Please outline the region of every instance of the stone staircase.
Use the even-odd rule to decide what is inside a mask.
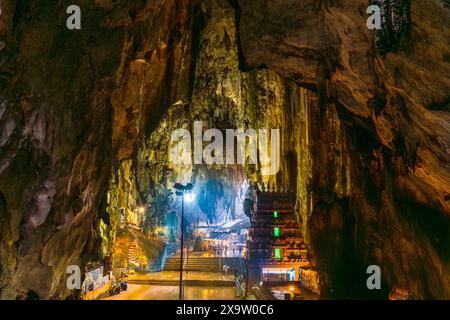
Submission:
[[[228,257],[224,258],[214,257],[204,257],[190,256],[186,261],[186,256],[183,257],[185,262],[184,269],[187,271],[219,272],[223,271],[222,269],[223,265],[227,265],[230,267],[227,274],[231,274],[235,271],[241,271],[242,265],[240,259],[242,258],[234,258]],[[167,271],[180,271],[180,256],[181,255],[177,254],[166,259],[164,270]]]
[[[161,267],[162,259],[160,258],[156,258],[158,259],[149,259],[148,262],[147,266],[147,270],[153,272],[161,271]]]
[[[131,244],[129,248],[128,249],[127,257],[129,264],[135,265],[139,265],[139,261],[136,260],[134,256],[135,251],[138,244],[138,240],[136,238]]]
[[[149,259],[146,269],[149,271],[154,272],[162,271],[166,262],[168,258],[176,252],[176,248],[177,248],[176,244],[166,244],[165,248],[162,254],[158,257],[153,259]]]
[[[255,287],[251,288],[250,293],[254,295],[257,300],[277,300],[269,290],[263,286],[257,286],[259,287]]]

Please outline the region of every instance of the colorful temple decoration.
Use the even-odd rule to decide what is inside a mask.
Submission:
[[[249,236],[247,244],[247,260],[249,283],[256,284],[261,282],[288,281],[299,281],[300,268],[306,268],[310,266],[307,247],[304,242],[300,227],[294,212],[294,206],[295,200],[292,192],[286,191],[289,188],[280,188],[273,186],[261,186],[256,188],[256,205],[251,218],[251,226],[249,230]]]

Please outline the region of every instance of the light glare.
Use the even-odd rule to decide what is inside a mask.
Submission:
[[[186,193],[185,195],[185,199],[187,202],[191,202],[195,200],[195,194],[191,193]]]

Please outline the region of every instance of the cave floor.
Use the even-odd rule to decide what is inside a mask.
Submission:
[[[162,271],[164,272],[140,273],[129,277],[128,291],[122,291],[120,294],[104,298],[106,300],[178,300],[179,296],[179,288],[178,284],[179,278],[179,272],[175,271]],[[232,274],[227,276],[217,272],[211,272],[191,271],[184,274],[184,296],[185,300],[237,300],[236,293]],[[197,283],[194,285],[189,285],[193,282]]]
[[[105,297],[104,300],[179,300],[179,272],[175,271],[164,271],[144,274],[140,273],[129,277],[129,281],[128,290],[113,296]],[[218,272],[211,272],[191,271],[184,274],[184,300],[241,300],[241,298],[236,296],[236,290],[234,286],[234,277],[231,275],[226,276]],[[310,294],[302,287],[302,295],[304,300],[319,300],[318,296],[314,294]],[[258,300],[250,291],[245,300]],[[284,286],[283,291],[288,291],[291,284]],[[270,289],[281,290],[278,287]]]
[[[129,289],[117,295],[105,298],[105,300],[178,300],[179,294],[178,286],[155,285],[137,284],[129,284]],[[234,287],[221,287],[185,286],[185,300],[236,300],[235,291]]]
[[[133,282],[134,281],[179,281],[179,271],[163,271],[161,272],[139,273],[135,275],[129,276],[129,281]],[[214,272],[190,271],[184,273],[183,278],[185,280],[196,280],[219,281],[230,281],[234,282],[234,276],[231,272],[227,275],[222,273]]]

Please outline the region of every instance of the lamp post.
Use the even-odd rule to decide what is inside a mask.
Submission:
[[[180,266],[179,291],[179,300],[183,300],[183,262],[184,240],[184,199],[185,194],[190,193],[193,187],[194,186],[190,183],[184,185],[177,183],[173,186],[176,190],[176,194],[177,196],[181,196],[182,203],[181,212],[181,237],[180,241],[181,245]]]
[[[189,248],[190,232],[190,225],[188,225],[187,228],[188,233],[187,236],[187,243],[186,247],[187,247],[186,255],[187,269],[189,266]],[[186,270],[186,274],[188,274],[188,270]]]

